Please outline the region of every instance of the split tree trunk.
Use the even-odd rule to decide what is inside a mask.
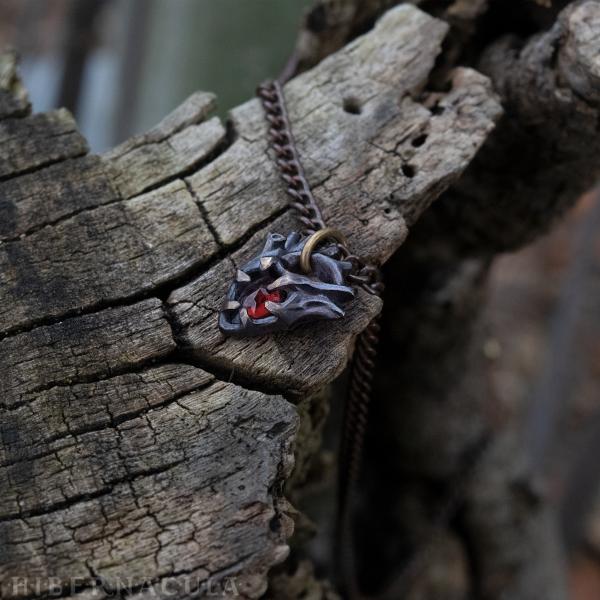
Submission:
[[[147,134],[131,139],[102,157],[92,156],[66,110],[31,116],[10,53],[0,61],[0,319],[1,348],[0,495],[0,599],[48,597],[59,588],[61,597],[103,597],[126,584],[132,598],[147,598],[149,584],[160,597],[193,598],[219,586],[229,596],[258,599],[267,590],[270,569],[287,558],[296,515],[282,491],[291,474],[297,486],[315,450],[325,398],[320,392],[346,366],[355,336],[381,308],[379,301],[361,293],[344,321],[295,333],[248,340],[225,339],[218,331],[215,317],[235,267],[258,250],[267,232],[294,230],[295,222],[266,143],[264,116],[256,99],[234,109],[228,129],[209,115],[215,103],[212,95],[198,92]],[[444,71],[445,91],[433,90],[429,81],[449,25],[407,5],[388,11],[373,29],[290,82],[285,90],[300,155],[327,222],[345,232],[353,251],[381,264],[397,252],[424,212],[446,224],[459,239],[463,222],[496,218],[469,198],[450,212],[426,210],[445,191],[444,206],[453,206],[463,189],[486,185],[479,178],[526,110],[512,89],[524,85],[517,76],[498,85],[508,111],[496,133],[491,133],[503,110],[488,78],[467,67]],[[587,119],[596,119],[597,96],[585,97],[587,64],[581,26],[566,17],[540,46],[564,43],[558,69],[573,62],[578,76],[561,81],[558,110],[575,109]],[[583,159],[575,143],[557,157],[563,174],[554,180],[561,191],[534,206],[546,218],[573,201],[579,184],[559,185],[569,177],[568,164]],[[451,247],[452,272],[475,267],[457,301],[471,296],[493,251],[466,257]],[[442,478],[451,476],[455,457],[477,437],[484,408],[477,404],[474,427],[444,445]],[[292,579],[272,582],[280,596],[300,597],[313,576],[305,566],[302,586]],[[440,418],[454,424],[463,412],[458,399],[439,409]],[[499,587],[492,570],[489,597],[498,597],[515,582],[508,569]],[[525,142],[554,144],[539,126],[527,129]],[[466,521],[481,532],[477,490]],[[524,74],[547,67],[522,58]],[[513,241],[521,244],[541,229],[536,224]],[[429,314],[416,312],[418,321],[428,332],[432,324]],[[382,408],[405,400],[382,392]],[[427,454],[427,440],[415,435],[416,452]],[[503,49],[490,50],[491,76]],[[413,421],[417,432],[428,418],[426,410]],[[498,550],[482,542],[494,566]],[[589,1],[583,7],[597,20],[597,5]],[[554,556],[548,555],[544,566],[561,570]],[[420,476],[433,476],[425,461]],[[481,168],[473,159],[481,146]],[[517,206],[527,211],[525,193]],[[525,81],[535,95],[537,81]],[[391,308],[406,311],[406,301]],[[451,311],[449,332],[456,330]],[[442,284],[457,289],[450,279]]]

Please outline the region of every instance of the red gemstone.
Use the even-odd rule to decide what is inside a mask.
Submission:
[[[282,299],[282,295],[281,292],[276,290],[272,292],[264,292],[260,288],[255,297],[255,307],[250,307],[246,310],[249,316],[254,319],[261,319],[266,317],[271,314],[271,313],[264,304],[268,301],[279,303]]]

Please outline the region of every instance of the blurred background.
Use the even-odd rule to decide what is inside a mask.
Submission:
[[[73,112],[94,153],[103,152],[133,134],[150,128],[195,90],[213,91],[218,95],[219,114],[224,117],[230,108],[252,96],[257,83],[279,72],[293,48],[299,24],[311,0],[71,0],[0,0],[0,47],[15,46],[21,57],[21,74],[36,113],[64,105]],[[495,265],[489,287],[488,319],[491,333],[485,349],[498,397],[494,400],[504,414],[524,423],[530,453],[546,481],[559,513],[567,552],[571,559],[572,600],[599,600],[600,591],[600,344],[600,203],[598,191],[588,194],[554,232],[520,252],[502,257]]]
[[[484,351],[490,363],[490,374],[498,408],[504,417],[521,423],[531,463],[540,475],[540,481],[556,508],[566,556],[570,562],[571,600],[599,600],[600,595],[600,253],[600,191],[596,189],[582,197],[577,205],[552,232],[519,252],[501,257],[494,266],[488,292],[489,301],[486,309],[490,332]]]
[[[255,0],[251,2],[239,0],[0,0],[0,46],[14,46],[21,56],[21,74],[36,113],[64,105],[73,112],[93,152],[102,152],[133,134],[150,128],[194,91],[199,89],[217,93],[220,114],[253,95],[257,83],[281,70],[294,45],[298,28],[308,0]]]

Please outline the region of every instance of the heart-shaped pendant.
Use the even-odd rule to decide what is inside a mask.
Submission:
[[[260,254],[248,262],[239,269],[230,287],[219,315],[219,326],[222,332],[229,335],[251,336],[292,329],[304,324],[321,320],[339,319],[345,315],[344,307],[354,296],[354,290],[346,283],[346,277],[352,267],[351,263],[341,259],[339,247],[334,242],[310,252],[310,272],[304,272],[301,265],[302,251],[311,236],[303,238],[298,232],[292,232],[287,237],[274,233],[269,234],[264,247]]]

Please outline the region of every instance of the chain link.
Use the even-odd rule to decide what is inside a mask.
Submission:
[[[285,105],[282,89],[278,82],[274,81],[260,85],[257,92],[262,102],[269,125],[269,138],[271,147],[275,154],[276,163],[280,171],[280,175],[286,186],[286,190],[291,199],[290,205],[298,212],[299,218],[304,227],[303,233],[310,235],[316,231],[325,228],[325,224],[320,209],[315,200],[305,175],[297,153]]]

